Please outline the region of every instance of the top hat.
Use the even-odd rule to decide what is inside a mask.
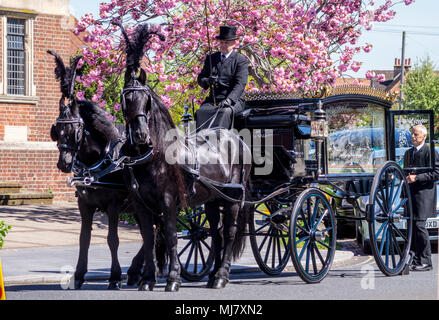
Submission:
[[[239,38],[236,36],[236,32],[237,28],[234,26],[220,26],[220,33],[218,36],[214,37],[219,40],[235,40]]]

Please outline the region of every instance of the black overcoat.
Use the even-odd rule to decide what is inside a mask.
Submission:
[[[431,217],[436,217],[436,182],[439,178],[439,155],[437,151],[435,151],[435,170],[431,172],[421,173],[416,175],[416,181],[409,184],[412,199],[413,213],[414,220],[425,220]],[[425,144],[419,151],[414,152],[415,148],[414,147],[407,150],[404,155],[404,168],[415,167],[430,167],[430,147]]]
[[[217,103],[227,98],[231,99],[235,105],[242,98],[248,79],[248,61],[246,57],[234,51],[232,51],[228,58],[221,62],[221,52],[216,52],[211,55],[211,59],[207,55],[203,68],[197,78],[198,84],[204,89],[209,89],[209,84],[202,80],[210,77],[210,60],[212,60],[212,76],[218,76],[218,83],[214,88],[214,92]],[[211,89],[205,102],[213,103],[213,93]]]

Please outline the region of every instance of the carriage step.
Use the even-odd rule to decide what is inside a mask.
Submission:
[[[19,193],[22,187],[23,186],[18,183],[10,182],[0,182],[0,194],[6,194],[15,193]]]
[[[53,204],[53,194],[47,193],[35,193],[27,192],[25,193],[0,193],[0,205],[17,206],[17,205],[40,204]]]

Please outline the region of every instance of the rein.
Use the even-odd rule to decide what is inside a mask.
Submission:
[[[117,145],[124,142],[122,139],[119,139],[106,154],[102,160],[89,167],[86,166],[77,160],[74,163],[73,167],[76,169],[74,177],[67,177],[67,183],[70,187],[77,185],[89,186],[92,184],[105,184],[98,181],[99,179],[107,175],[123,169],[126,167],[130,167],[146,163],[152,159],[153,153],[152,149],[145,154],[137,157],[122,156],[115,160],[113,153]],[[103,165],[106,167],[102,169]]]

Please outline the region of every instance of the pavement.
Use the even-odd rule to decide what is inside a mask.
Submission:
[[[38,283],[61,283],[70,278],[75,268],[79,252],[80,216],[76,203],[66,202],[55,202],[51,205],[0,206],[0,220],[13,227],[5,238],[4,246],[0,251],[0,255],[5,285],[12,285]],[[94,218],[92,236],[89,252],[87,280],[105,280],[109,278],[111,262],[110,253],[106,240],[108,227],[108,220],[105,214],[97,212]],[[138,228],[120,223],[118,233],[120,241],[118,256],[124,279],[132,259],[141,247],[142,242]],[[248,238],[246,248],[241,258],[233,263],[231,273],[260,271],[253,256]],[[351,251],[342,249],[336,251],[333,264],[339,264],[351,260],[355,254]],[[294,268],[290,260],[287,267]]]

